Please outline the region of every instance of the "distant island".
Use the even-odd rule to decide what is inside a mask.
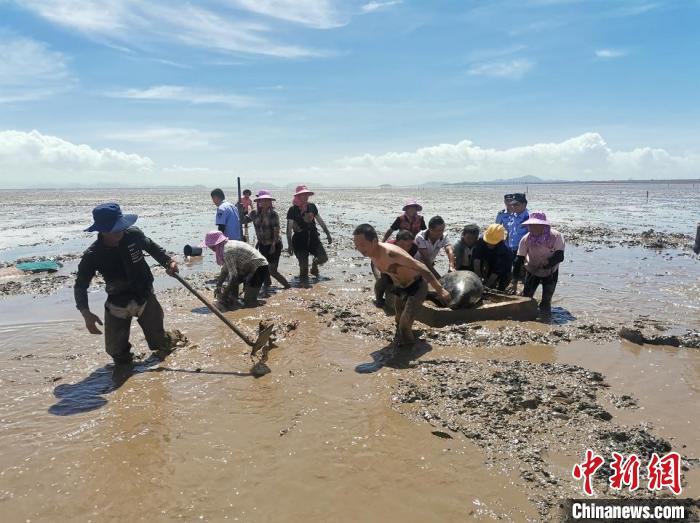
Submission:
[[[700,179],[638,179],[616,180],[569,180],[553,179],[547,180],[531,175],[524,176],[507,179],[499,179],[487,181],[438,182],[427,182],[421,185],[421,187],[441,187],[450,186],[454,187],[467,186],[513,185],[560,184],[630,184],[640,183],[663,184],[673,184],[677,183],[688,184],[700,183]]]
[[[614,180],[576,180],[544,179],[531,175],[519,177],[486,181],[466,181],[456,182],[436,181],[419,184],[396,185],[392,184],[370,185],[330,185],[312,182],[308,184],[312,190],[319,191],[339,190],[343,191],[361,189],[389,190],[408,189],[412,188],[423,189],[446,187],[503,186],[551,185],[564,184],[572,185],[577,184],[587,185],[642,184],[668,185],[673,184],[700,184],[700,178],[688,179],[640,179]],[[90,185],[84,184],[67,184],[55,186],[42,186],[38,185],[24,188],[0,188],[0,191],[21,191],[25,190],[42,191],[56,190],[65,191],[73,191],[77,190],[90,191],[118,190],[125,191],[178,190],[187,190],[208,193],[216,184],[206,186],[202,184],[192,185],[145,185],[141,186],[132,184],[95,183]],[[248,188],[254,191],[264,188],[276,192],[294,192],[297,183],[289,183],[283,185],[256,181],[249,183],[242,179],[241,184],[241,190]],[[236,195],[237,187],[228,184],[219,185],[228,194]]]

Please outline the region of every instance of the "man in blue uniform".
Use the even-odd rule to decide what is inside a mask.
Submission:
[[[527,228],[522,225],[529,217],[529,212],[527,209],[527,201],[525,193],[513,193],[504,195],[505,209],[500,211],[497,215],[495,223],[503,225],[507,232],[507,236],[505,243],[512,254],[511,258],[515,261],[520,241],[527,232]],[[515,271],[513,275],[514,280],[524,279],[525,274],[521,267],[513,267]]]
[[[506,244],[515,257],[517,252],[520,240],[528,232],[526,227],[521,224],[529,218],[529,212],[527,209],[527,201],[525,193],[514,193],[504,195],[504,202],[506,202],[506,209],[500,211],[496,218],[495,223],[503,225],[507,232]]]
[[[225,199],[224,193],[219,187],[210,192],[213,203],[217,206],[216,220],[215,223],[219,231],[223,232],[226,237],[231,240],[242,240],[241,231],[241,224],[238,209],[232,204]]]

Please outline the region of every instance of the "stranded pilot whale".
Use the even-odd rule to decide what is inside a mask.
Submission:
[[[463,270],[448,273],[439,280],[441,284],[449,293],[451,297],[450,303],[447,306],[452,309],[466,308],[473,307],[481,301],[483,290],[483,285],[480,278],[474,272]]]

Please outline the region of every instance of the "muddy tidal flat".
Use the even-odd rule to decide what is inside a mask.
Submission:
[[[152,357],[135,322],[131,332],[137,362],[132,372],[115,375],[101,337],[89,334],[73,304],[72,285],[80,253],[93,241],[85,232],[94,204],[117,200],[126,212],[138,213],[141,230],[177,256],[182,275],[211,298],[217,269],[212,256],[184,259],[184,244],[197,244],[213,225],[214,209],[205,190],[0,191],[0,520],[4,522],[125,521],[559,521],[564,499],[582,497],[581,484],[571,474],[590,448],[611,462],[613,452],[638,455],[645,464],[652,454],[680,453],[683,497],[700,498],[700,259],[691,251],[700,186],[624,184],[439,189],[319,190],[314,198],[335,239],[328,249],[330,260],[308,289],[297,285],[295,259],[283,255],[279,270],[294,280],[290,291],[274,286],[262,307],[226,312],[227,317],[253,336],[261,320],[275,323],[275,348],[269,352],[269,374],[253,377],[247,347],[194,297],[154,265],[156,291],[166,313],[166,328],[179,328],[190,340],[162,362]],[[502,193],[527,189],[531,209],[543,209],[568,241],[550,322],[487,321],[437,328],[415,323],[420,340],[412,352],[386,366],[378,365],[394,334],[393,318],[374,307],[369,263],[352,247],[352,229],[367,220],[384,232],[408,196],[418,196],[426,217],[442,214],[454,241],[465,223],[489,224],[501,206]],[[673,498],[669,490],[650,492],[644,484],[635,492],[611,490],[608,464],[593,477],[594,498]],[[62,264],[57,273],[24,275],[13,268],[20,261],[46,259]],[[104,282],[96,277],[89,294],[92,310],[103,315]],[[278,189],[278,211],[285,214],[291,195]],[[45,211],[41,220],[30,210],[39,206]],[[447,270],[443,256],[437,269]]]

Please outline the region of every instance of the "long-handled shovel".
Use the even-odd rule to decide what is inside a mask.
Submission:
[[[178,274],[175,273],[171,275],[176,279],[202,302],[220,319],[244,341],[247,345],[251,347],[251,356],[253,356],[263,347],[267,344],[274,330],[274,325],[270,325],[264,328],[259,334],[257,340],[253,341],[241,331],[228,319],[210,302],[200,293]]]

